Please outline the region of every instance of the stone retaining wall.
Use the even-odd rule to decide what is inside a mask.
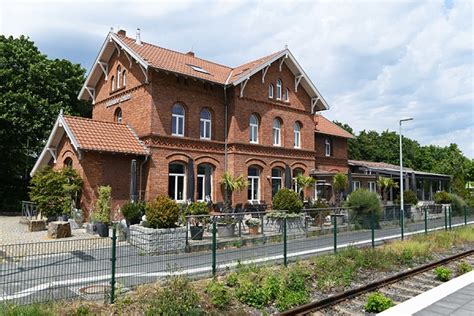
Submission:
[[[186,243],[186,227],[171,228],[165,229],[157,229],[149,228],[138,225],[130,225],[130,238],[129,240],[130,244],[142,250],[146,253],[161,254],[183,252],[185,251]]]

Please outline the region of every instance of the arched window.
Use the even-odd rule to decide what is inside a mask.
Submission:
[[[121,69],[120,65],[118,66],[117,67],[117,88],[118,90],[121,86]]]
[[[331,140],[328,138],[326,138],[325,141],[325,156],[329,157],[330,156],[331,156],[332,151],[331,144]]]
[[[114,117],[115,122],[120,123],[122,123],[122,111],[120,107],[119,107],[115,110]]]
[[[126,80],[127,76],[126,74],[126,70],[123,70],[122,75],[123,87],[126,87]]]
[[[252,166],[248,168],[248,200],[251,202],[259,202],[260,198],[260,171],[258,167]]]
[[[249,135],[250,143],[258,143],[258,142],[259,122],[257,116],[254,114],[253,113],[250,117],[249,124]]]
[[[111,78],[111,91],[114,91],[115,89],[115,79],[113,75]]]
[[[279,79],[277,80],[276,89],[276,98],[277,100],[281,100],[282,98],[282,83],[281,79]]]
[[[301,125],[299,122],[295,122],[294,127],[294,147],[297,148],[301,148]]]
[[[64,161],[63,163],[64,167],[72,168],[73,166],[73,162],[71,158],[69,157],[67,157]]]
[[[197,201],[205,201],[207,202],[212,201],[212,183],[213,167],[209,164],[199,164],[197,170]]]
[[[282,176],[283,172],[281,168],[273,168],[271,172],[272,172],[271,176],[272,190],[272,197],[282,188],[283,180]]]
[[[168,184],[168,193],[170,198],[176,201],[186,201],[185,190],[185,166],[180,163],[169,163]]]
[[[200,138],[203,139],[211,139],[211,114],[208,109],[203,109],[200,114]]]
[[[297,177],[304,174],[304,170],[300,169],[301,168],[297,168],[293,170],[293,178],[294,190],[295,192],[300,193],[299,190],[301,189],[297,181]]]
[[[269,98],[273,98],[274,96],[274,88],[273,84],[271,84],[269,85],[268,96]]]
[[[180,104],[175,104],[172,109],[172,135],[177,136],[184,136],[185,111],[183,106]]]
[[[272,129],[273,135],[273,145],[276,146],[281,146],[281,122],[279,118],[275,118],[273,121],[273,131]]]
[[[285,90],[284,96],[284,100],[285,102],[289,102],[289,90],[287,87]]]

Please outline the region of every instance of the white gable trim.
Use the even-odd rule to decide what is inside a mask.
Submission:
[[[57,160],[56,151],[58,143],[53,144],[54,139],[59,133],[63,134],[66,133],[70,140],[75,150],[79,153],[79,145],[74,135],[68,126],[61,113],[57,119],[50,134],[47,142],[41,153],[35,163],[30,173],[31,177],[42,167],[46,165],[52,157],[56,163]]]
[[[90,71],[78,95],[78,99],[87,101],[92,99],[87,90],[90,89],[94,89],[96,85],[98,80],[96,82],[92,82],[92,75],[102,71],[100,62],[101,63],[105,62],[103,56],[107,47],[110,45],[114,45],[120,56],[121,49],[125,52],[130,62],[133,58],[143,69],[147,70],[149,66],[147,62],[139,55],[127,46],[115,33],[109,32]]]
[[[305,89],[313,100],[313,98],[318,98],[322,105],[324,110],[329,109],[329,106],[316,87],[309,78],[300,65],[288,49],[285,49],[265,63],[262,64],[245,73],[244,73],[231,83],[236,86],[244,81],[248,78],[254,75],[281,58],[285,62],[291,62],[298,70],[295,76],[302,76],[299,82],[305,82],[308,88]],[[301,85],[301,83],[298,84]]]

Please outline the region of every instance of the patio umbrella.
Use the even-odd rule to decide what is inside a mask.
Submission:
[[[195,182],[194,179],[194,162],[191,158],[188,160],[187,173],[187,191],[188,199],[192,201],[194,201]]]
[[[285,187],[289,189],[291,189],[292,185],[291,170],[289,166],[287,165],[285,165]]]
[[[137,201],[137,183],[136,179],[137,175],[136,164],[136,159],[132,159],[131,163],[130,178],[130,199],[132,202],[132,203]]]

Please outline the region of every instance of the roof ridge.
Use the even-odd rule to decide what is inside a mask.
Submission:
[[[96,122],[102,123],[106,123],[121,126],[128,126],[128,124],[125,124],[116,122],[106,121],[89,118],[77,116],[69,115],[62,115],[66,118],[69,118],[82,120]]]
[[[278,54],[282,52],[287,49],[282,50],[278,51],[275,52],[264,56],[250,61],[244,63],[232,68],[232,70],[234,70],[245,65],[259,61],[263,59],[265,59],[271,56],[277,55]]]
[[[203,61],[216,65],[227,68],[230,70],[234,69],[233,68],[229,66],[225,65],[212,61],[194,56],[190,56],[185,53],[179,52],[179,51],[167,48],[154,44],[145,41],[141,41],[141,43],[171,52],[197,59]],[[126,36],[124,37],[127,38],[131,40],[135,40],[133,38]],[[121,36],[119,37],[123,37],[125,36]]]

